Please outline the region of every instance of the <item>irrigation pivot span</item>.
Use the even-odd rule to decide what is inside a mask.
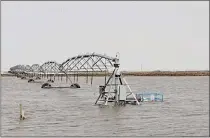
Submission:
[[[51,81],[45,82],[42,86],[42,88],[53,88],[51,85],[52,82],[51,77],[54,77],[55,82],[55,76],[60,76],[62,81],[62,77],[65,76],[66,78],[66,82],[69,81],[71,85],[64,88],[80,88],[78,81],[78,75],[82,72],[87,74],[91,76],[91,83],[92,85],[93,73],[96,72],[104,72],[105,74],[104,84],[99,86],[99,95],[94,104],[98,104],[107,105],[113,103],[116,105],[125,105],[129,103],[138,105],[142,98],[138,99],[132,91],[130,87],[120,71],[120,65],[119,54],[116,55],[116,57],[112,57],[105,55],[93,53],[89,53],[87,54],[83,54],[71,57],[66,60],[60,64],[55,61],[47,61],[41,65],[37,64],[33,64],[32,66],[26,65],[17,65],[10,68],[10,71],[18,76],[27,77],[37,77],[41,78],[50,77]],[[75,79],[77,76],[77,83],[75,83]],[[74,81],[70,80],[74,77]],[[58,86],[57,88],[63,88]]]

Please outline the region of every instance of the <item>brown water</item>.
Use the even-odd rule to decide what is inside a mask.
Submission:
[[[140,105],[127,105],[124,107],[101,107],[94,105],[96,99],[98,95],[98,86],[104,83],[104,79],[101,77],[94,78],[93,82],[93,86],[85,83],[85,78],[78,78],[82,89],[41,89],[41,83],[28,83],[27,80],[21,80],[20,78],[12,77],[2,77],[1,106],[1,132],[2,136],[209,136],[209,77],[126,77],[127,81],[130,85],[133,91],[138,92],[162,92],[164,95],[164,102],[158,102],[154,103],[150,102],[145,102]],[[19,120],[19,104],[22,103],[27,119],[22,121]],[[67,85],[64,78],[62,82],[60,80],[53,84],[54,86],[63,85]]]

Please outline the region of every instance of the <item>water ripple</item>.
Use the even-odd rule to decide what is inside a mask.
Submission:
[[[104,84],[104,80],[102,77],[94,78],[93,86],[86,84],[84,79],[79,78],[82,89],[78,90],[74,89],[41,89],[39,83],[27,83],[27,80],[20,80],[19,78],[7,77],[3,77],[2,80],[2,135],[5,136],[207,136],[209,133],[209,113],[208,109],[209,93],[209,77],[127,77],[128,83],[136,85],[131,85],[134,92],[157,91],[164,93],[164,102],[157,103],[145,102],[138,106],[131,105],[127,105],[124,107],[113,107],[95,106],[94,103],[98,95],[98,85]],[[27,119],[22,121],[19,120],[19,104],[22,103]],[[64,82],[57,82],[52,85],[60,85],[65,86],[69,85]]]

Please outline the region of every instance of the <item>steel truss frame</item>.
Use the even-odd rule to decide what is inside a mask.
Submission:
[[[104,55],[93,53],[89,54],[88,52],[88,54],[84,54],[72,57],[68,59],[61,64],[58,64],[58,63],[54,61],[50,61],[46,62],[40,66],[38,64],[34,64],[30,67],[29,65],[23,66],[25,65],[17,65],[9,69],[13,72],[18,73],[24,72],[28,73],[32,72],[37,75],[48,74],[60,74],[65,74],[67,79],[69,79],[72,84],[72,82],[69,76],[69,75],[77,73],[82,72],[93,72],[110,72],[112,69],[112,73],[109,77],[107,81],[105,76],[105,85],[103,86],[104,90],[103,92],[99,93],[99,95],[95,103],[97,105],[99,101],[103,101],[105,106],[109,103],[107,102],[113,102],[113,101],[118,104],[120,101],[116,98],[119,93],[117,89],[117,88],[120,84],[121,86],[126,85],[129,91],[130,92],[126,92],[127,94],[126,98],[130,95],[132,95],[134,100],[136,104],[139,104],[139,102],[124,78],[123,78],[121,73],[119,69],[120,64],[119,63],[119,56],[116,56],[115,58]],[[109,91],[105,89],[109,87]],[[112,98],[115,97],[115,99],[109,99]],[[112,90],[113,86],[115,88]],[[126,101],[123,102],[127,102],[127,99]]]

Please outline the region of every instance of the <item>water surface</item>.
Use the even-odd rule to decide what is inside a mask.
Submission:
[[[1,106],[2,111],[1,118],[1,132],[2,136],[209,136],[209,77],[126,77],[127,81],[134,92],[162,92],[164,95],[164,102],[159,102],[155,103],[149,102],[142,103],[138,106],[132,105],[127,105],[124,107],[106,107],[104,108],[94,105],[96,99],[98,95],[98,86],[104,83],[104,77],[96,77],[93,81],[93,85],[87,84],[85,78],[79,78],[79,83],[82,88],[80,89],[41,89],[41,83],[28,83],[27,80],[21,80],[20,78],[12,77],[2,77]],[[22,121],[19,120],[19,104],[22,103],[25,111],[26,120]],[[52,84],[55,86],[65,86],[69,85],[63,77],[62,81],[56,79],[56,83]]]

